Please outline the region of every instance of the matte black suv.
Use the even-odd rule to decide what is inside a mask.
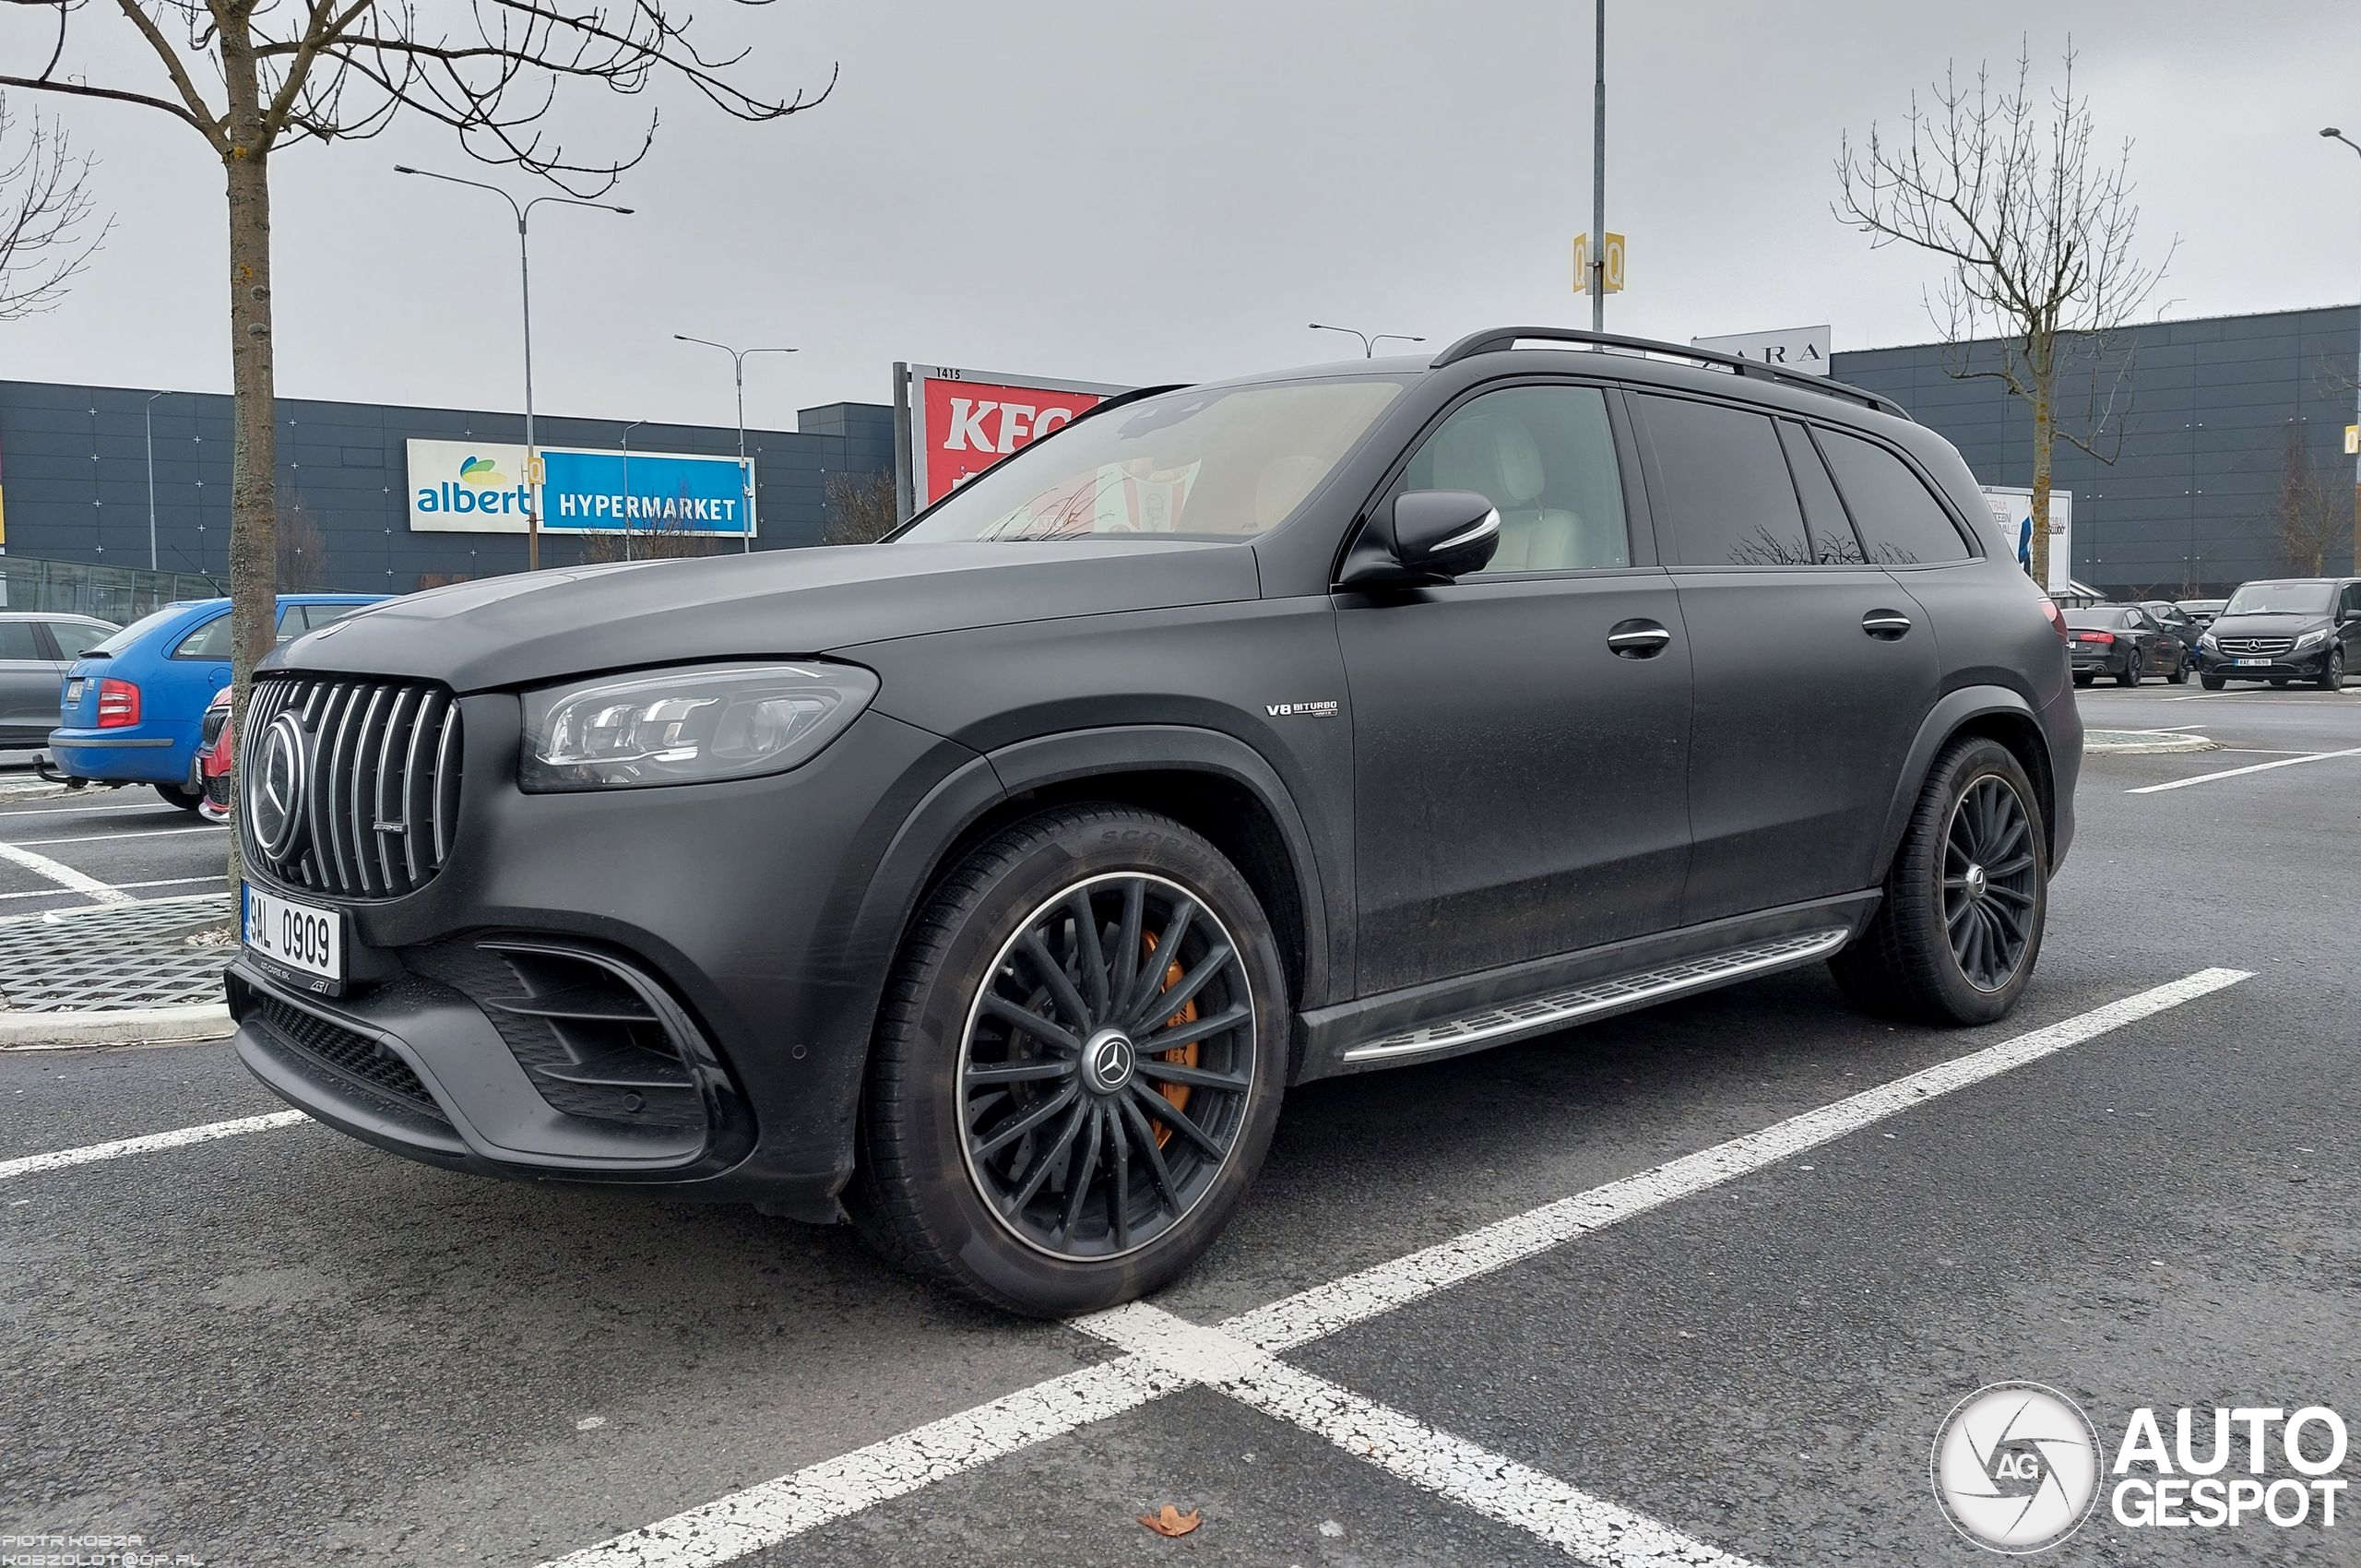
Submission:
[[[243,1060],[293,1105],[372,1143],[455,1170],[617,1182],[752,1201],[816,1222],[849,1216],[886,1255],[1016,1311],[1062,1313],[1130,1298],[1172,1277],[1219,1232],[1253,1179],[1287,1085],[1474,1050],[1822,959],[1855,998],[1887,1014],[1973,1024],[2008,1013],[2035,965],[2049,876],[2067,849],[2082,737],[2056,613],[2010,559],[1986,552],[1983,499],[1955,450],[1869,393],[1689,350],[1530,327],[1478,333],[1427,361],[1377,361],[1119,398],[979,476],[884,544],[509,576],[392,601],[282,648],[255,683],[238,795],[250,868],[243,948],[227,981]]]
[[[2218,691],[2231,680],[2258,680],[2281,688],[2298,679],[2331,691],[2341,689],[2348,671],[2361,667],[2361,576],[2254,581],[2238,587],[2198,642],[2201,685]]]

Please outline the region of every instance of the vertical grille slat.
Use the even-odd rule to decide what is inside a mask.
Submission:
[[[447,860],[456,832],[460,778],[459,707],[448,691],[422,683],[295,675],[261,680],[250,701],[248,725],[255,741],[241,753],[258,756],[264,731],[281,714],[294,714],[310,740],[310,773],[301,807],[306,820],[295,849],[278,862],[249,851],[258,867],[291,885],[359,898],[396,897],[415,891],[436,874]]]

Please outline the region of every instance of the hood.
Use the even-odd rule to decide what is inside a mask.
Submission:
[[[1251,600],[1259,596],[1259,576],[1251,546],[1133,538],[1068,542],[900,544],[823,547],[527,574],[461,584],[385,602],[285,645],[263,667],[439,680],[460,693],[617,669],[705,659],[815,656],[847,645],[1043,619]]]
[[[2324,612],[2297,613],[2217,615],[2205,628],[2217,638],[2273,637],[2296,637],[2331,624],[2331,617]]]

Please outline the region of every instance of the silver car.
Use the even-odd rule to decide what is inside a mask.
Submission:
[[[59,612],[0,612],[0,748],[41,746],[61,721],[60,700],[63,680],[68,666],[90,647],[120,628],[96,618]]]

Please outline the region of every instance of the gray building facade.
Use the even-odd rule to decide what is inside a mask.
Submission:
[[[225,395],[0,380],[0,520],[9,555],[142,569],[149,565],[150,477],[158,568],[226,580],[231,445],[231,399]],[[528,540],[519,533],[413,532],[409,527],[406,440],[412,437],[522,443],[522,414],[280,398],[278,404],[280,517],[300,513],[321,543],[308,586],[348,591],[409,592],[426,583],[524,569]],[[890,476],[894,458],[890,408],[843,402],[800,411],[798,431],[748,430],[759,520],[755,549],[790,548],[821,542],[831,518],[827,482],[833,474]],[[630,450],[734,456],[736,428],[647,422],[628,431]],[[544,446],[622,450],[627,422],[536,413],[536,439]],[[544,564],[578,562],[585,535],[544,533]]]
[[[2353,567],[2355,459],[2342,453],[2344,427],[2356,422],[2356,390],[2361,388],[2361,305],[2145,324],[2114,335],[2104,351],[2082,355],[2061,377],[2061,425],[2087,434],[2095,410],[2114,404],[2091,457],[2062,439],[2055,445],[2053,484],[2072,491],[2072,576],[2116,595],[2177,597],[2223,592],[2247,578],[2297,574],[2310,567],[2287,557],[2274,508],[2292,436],[2301,461],[2314,465],[2346,504],[2345,526],[2321,566],[2332,574]],[[2028,487],[2032,481],[2031,412],[1996,379],[1956,379],[1951,371],[1990,367],[1998,357],[1991,342],[1955,346],[1927,344],[1833,354],[1834,376],[1892,398],[1957,445],[1983,483]]]

